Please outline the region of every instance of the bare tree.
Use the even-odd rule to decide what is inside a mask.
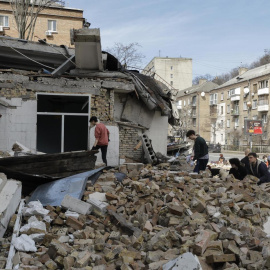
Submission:
[[[206,74],[204,75],[200,75],[196,77],[192,80],[192,84],[196,85],[200,83],[198,82],[202,79],[205,79],[209,81],[212,81],[213,80],[213,76],[210,75],[210,74]]]
[[[139,68],[143,58],[145,58],[145,57],[142,53],[138,52],[138,48],[142,46],[138,42],[134,42],[126,45],[125,45],[121,43],[115,43],[113,47],[109,48],[107,48],[107,51],[116,57],[121,64],[125,67],[134,68]]]
[[[48,7],[62,1],[52,0],[10,0],[10,4],[12,9],[20,39],[23,39],[32,40],[36,23],[38,15],[42,12],[41,11]]]

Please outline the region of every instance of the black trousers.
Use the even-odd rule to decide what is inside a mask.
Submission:
[[[106,158],[108,145],[104,145],[102,146],[98,145],[94,147],[92,147],[92,150],[96,150],[101,149],[101,153],[103,162],[106,164],[107,167],[107,160]]]

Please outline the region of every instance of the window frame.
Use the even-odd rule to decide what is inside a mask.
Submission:
[[[47,24],[48,28],[47,26],[48,30],[46,31],[49,31],[53,33],[56,33],[57,31],[57,20],[48,20],[48,26]],[[54,21],[55,23],[55,31],[54,28]],[[52,29],[50,29],[50,26],[52,26]]]
[[[4,27],[2,28],[9,27],[9,16],[7,15],[1,15],[0,13],[0,17],[3,17],[3,25],[0,24],[0,26]],[[5,24],[7,21],[7,25]]]

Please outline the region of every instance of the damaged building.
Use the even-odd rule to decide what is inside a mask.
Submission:
[[[90,116],[95,115],[106,125],[110,132],[110,141],[108,149],[108,165],[118,165],[121,160],[129,158],[138,161],[144,160],[143,149],[147,152],[147,147],[136,147],[141,140],[143,134],[149,141],[152,150],[166,155],[168,123],[174,124],[176,119],[173,115],[170,93],[164,85],[147,76],[135,72],[122,69],[118,60],[111,55],[101,51],[101,45],[99,29],[92,29],[84,28],[79,30],[74,30],[71,39],[75,45],[75,49],[70,49],[64,46],[52,46],[41,40],[37,42],[32,42],[5,37],[0,38],[0,98],[0,151],[10,151],[14,142],[18,141],[33,151],[48,153],[56,153],[85,150],[90,149],[94,142],[94,132],[89,123]]]

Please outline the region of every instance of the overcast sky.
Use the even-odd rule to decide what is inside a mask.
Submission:
[[[193,77],[204,74],[219,75],[243,64],[248,64],[264,54],[264,49],[270,49],[270,0],[264,0],[149,0],[67,0],[65,6],[83,9],[85,18],[91,23],[91,27],[101,29],[101,41],[103,50],[114,45],[115,41],[125,44],[136,42],[141,44],[141,52],[146,56],[142,65],[143,68],[154,56],[171,57],[185,57],[193,59]]]

